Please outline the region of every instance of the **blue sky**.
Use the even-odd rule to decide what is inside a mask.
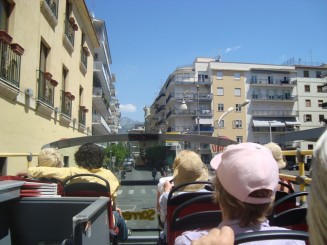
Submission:
[[[220,54],[223,62],[240,62],[274,64],[281,64],[290,59],[312,62],[320,62],[327,63],[327,0],[179,0],[85,0],[89,10],[93,12],[96,18],[104,20],[106,23],[112,59],[111,68],[117,79],[116,87],[117,95],[121,105],[122,117],[128,117],[134,120],[144,121],[143,106],[151,106],[160,89],[170,74],[179,66],[192,64],[196,57],[209,57],[213,58]]]

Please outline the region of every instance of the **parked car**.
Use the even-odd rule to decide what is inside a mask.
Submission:
[[[125,162],[132,162],[132,165],[135,169],[135,160],[132,158],[129,158],[125,159]]]
[[[128,162],[124,162],[123,165],[123,170],[127,172],[132,172],[133,167],[133,163],[129,161]]]

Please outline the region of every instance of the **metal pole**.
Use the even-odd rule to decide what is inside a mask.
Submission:
[[[198,131],[198,135],[200,135],[200,124],[199,120],[200,118],[199,113],[200,115],[199,110],[199,85],[197,85],[197,123]],[[198,144],[198,151],[200,154],[200,148],[201,144],[199,142]]]

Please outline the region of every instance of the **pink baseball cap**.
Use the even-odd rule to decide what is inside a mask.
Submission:
[[[270,150],[263,146],[255,143],[241,143],[239,144],[227,146],[223,152],[217,155],[211,160],[210,164],[216,171],[217,176],[220,182],[226,191],[240,201],[245,203],[256,204],[262,204],[271,202],[273,200],[279,180],[279,170],[275,160]],[[249,196],[252,192],[261,189],[271,190],[274,194],[270,197],[253,197]]]

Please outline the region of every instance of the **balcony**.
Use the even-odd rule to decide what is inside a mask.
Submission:
[[[48,22],[53,29],[58,23],[58,4],[57,0],[41,0],[41,11],[45,18]]]
[[[94,73],[97,75],[101,84],[102,89],[109,92],[110,91],[112,91],[109,86],[110,82],[108,78],[109,78],[108,72],[106,71],[105,67],[101,61],[94,61],[93,68]],[[114,93],[114,90],[113,91]]]
[[[297,111],[289,110],[252,110],[251,115],[253,116],[270,117],[296,117],[298,116],[298,112]]]
[[[250,81],[251,86],[278,86],[278,87],[282,86],[289,87],[293,87],[296,85],[296,81],[290,80],[290,78],[276,79],[258,79],[260,78],[254,79],[252,78]]]
[[[66,91],[62,91],[61,94],[61,115],[60,119],[63,124],[69,125],[71,121],[72,109],[72,100],[76,99],[75,98],[75,96],[71,95],[72,94]]]
[[[68,52],[71,54],[73,52],[74,48],[75,31],[77,26],[75,23],[75,19],[74,21],[72,21],[73,19],[68,20],[66,17],[65,22],[65,31],[63,35],[63,44]]]
[[[291,96],[290,94],[278,95],[260,94],[252,94],[251,99],[253,101],[267,101],[284,102],[295,102],[297,98],[296,96]]]
[[[110,128],[105,120],[101,115],[93,114],[92,117],[92,127],[94,128],[93,133],[94,131],[98,134],[103,135],[112,133]]]
[[[80,106],[79,113],[79,120],[78,129],[79,131],[83,131],[85,130],[86,122],[86,113],[88,112],[88,108],[87,110],[84,106]]]
[[[93,87],[93,103],[95,106],[98,112],[105,118],[109,117],[110,115],[109,110],[109,106],[110,104],[109,99],[106,98],[102,88],[98,87]]]
[[[1,53],[0,62],[0,93],[5,96],[11,99],[15,100],[18,94],[19,94],[20,78],[21,57],[24,51],[22,47],[16,43],[11,43],[12,37],[8,35],[5,31],[0,31],[0,55]]]
[[[47,116],[51,115],[54,109],[54,91],[57,84],[59,83],[52,79],[52,75],[48,72],[38,71],[39,72],[39,76],[37,82],[38,87],[37,104],[37,110],[43,113],[49,115]]]
[[[80,69],[84,76],[86,74],[87,70],[87,58],[90,54],[90,53],[87,47],[81,47],[81,56]]]

